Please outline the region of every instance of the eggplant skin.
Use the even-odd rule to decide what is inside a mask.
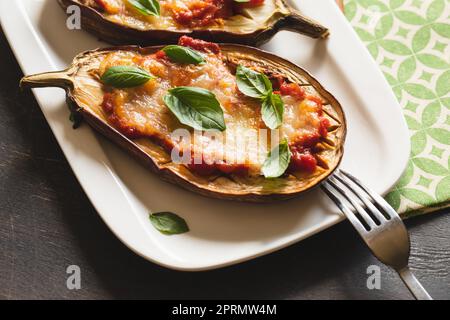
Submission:
[[[287,80],[308,85],[325,100],[324,110],[335,122],[334,128],[328,135],[330,148],[323,153],[319,153],[327,162],[327,168],[317,169],[315,173],[300,178],[289,174],[276,179],[266,179],[262,177],[240,177],[235,175],[203,176],[196,174],[183,165],[173,163],[168,153],[161,146],[148,140],[144,142],[129,139],[110,125],[99,113],[94,111],[98,104],[82,102],[79,98],[82,83],[77,83],[75,79],[91,78],[89,66],[92,60],[96,59],[100,60],[105,55],[115,50],[121,50],[130,51],[145,55],[152,54],[160,50],[164,46],[155,46],[142,48],[135,46],[127,46],[99,49],[82,53],[75,58],[73,63],[67,70],[24,77],[21,82],[21,87],[60,87],[65,89],[67,94],[67,102],[71,111],[77,113],[94,129],[115,143],[164,180],[205,196],[221,199],[249,202],[270,202],[294,198],[314,188],[330,176],[339,165],[343,156],[346,133],[346,120],[342,107],[332,94],[325,90],[320,83],[306,71],[296,65],[270,53],[254,48],[240,45],[220,44],[224,61],[233,66],[241,64],[258,68],[264,70],[269,74],[276,74],[285,76]],[[103,94],[103,86],[99,83],[97,94],[100,98]],[[95,92],[88,89],[89,96]]]
[[[329,33],[328,29],[314,21],[303,16],[289,8],[282,0],[275,0],[283,7],[283,12],[277,12],[266,25],[261,27],[250,33],[244,33],[234,32],[217,29],[212,30],[204,29],[196,29],[188,31],[173,31],[157,29],[153,30],[142,30],[134,28],[108,20],[102,14],[94,8],[85,5],[76,0],[57,0],[65,11],[70,6],[75,5],[81,8],[81,20],[83,29],[98,37],[98,38],[114,45],[125,45],[134,44],[144,46],[176,43],[181,36],[186,35],[194,38],[217,43],[231,43],[242,44],[252,46],[259,46],[267,42],[277,33],[281,30],[289,30],[307,35],[314,38],[324,38],[328,37]]]

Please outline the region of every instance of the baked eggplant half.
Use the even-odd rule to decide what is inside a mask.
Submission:
[[[259,202],[291,198],[316,186],[333,172],[341,161],[346,131],[345,117],[339,102],[303,69],[279,57],[252,47],[230,44],[216,44],[183,36],[177,45],[145,47],[130,46],[101,49],[81,53],[67,70],[23,77],[21,87],[60,87],[66,89],[70,109],[75,119],[80,118],[137,158],[163,179],[204,195],[224,199]]]
[[[301,33],[314,38],[324,38],[328,36],[328,29],[306,17],[288,6],[283,0],[58,0],[64,9],[74,5],[81,7],[82,27],[107,42],[120,45],[127,44],[137,44],[143,46],[158,44],[176,43],[180,36],[185,35],[209,41],[229,43],[236,43],[257,46],[267,41],[280,30],[289,30]]]

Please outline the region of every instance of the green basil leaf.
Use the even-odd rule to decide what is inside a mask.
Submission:
[[[262,118],[267,127],[273,130],[278,128],[282,124],[284,111],[284,104],[282,100],[280,95],[271,93],[263,100],[262,105],[261,114],[262,112]]]
[[[216,98],[214,94],[208,90],[196,87],[178,87],[168,91],[168,94],[163,98],[166,105],[178,119],[182,123],[195,129],[202,130],[216,129],[222,131],[226,130],[223,111],[218,100]]]
[[[273,89],[270,81],[266,75],[252,70],[246,67],[239,65],[236,72],[236,80],[239,90],[244,94],[250,97],[263,99],[271,93]]]
[[[146,16],[152,15],[155,16],[160,16],[160,5],[158,0],[128,0],[128,2],[142,14]]]
[[[152,224],[157,230],[163,234],[168,235],[173,235],[185,233],[190,231],[188,226],[185,220],[177,215],[173,213],[169,212],[162,212],[160,213],[150,214],[149,218]]]
[[[289,165],[292,155],[290,151],[288,143],[285,138],[281,143],[270,152],[269,153],[267,158],[263,165],[262,170],[263,175],[267,178],[277,178],[283,175],[287,169]]]
[[[136,87],[144,84],[154,77],[144,70],[140,68],[131,66],[116,66],[108,68],[101,78],[102,82],[113,87],[120,88],[127,88]]]
[[[198,64],[206,62],[201,54],[197,51],[187,47],[176,45],[169,45],[161,50],[164,51],[171,61],[178,63],[189,64]]]

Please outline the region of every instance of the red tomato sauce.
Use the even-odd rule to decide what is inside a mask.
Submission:
[[[172,8],[172,15],[175,21],[179,24],[194,27],[198,27],[210,25],[218,19],[225,19],[232,16],[242,8],[247,8],[261,6],[264,2],[264,0],[251,0],[245,3],[239,3],[232,0],[200,0],[196,1],[188,2],[188,6],[186,9]],[[166,6],[169,10],[171,9],[168,4]]]
[[[328,130],[330,126],[329,118],[323,117],[323,100],[319,97],[308,95],[303,87],[295,83],[287,83],[284,78],[278,77],[276,80],[280,90],[275,93],[292,96],[300,100],[306,99],[315,103],[318,107],[317,112],[320,117],[320,123],[317,134],[310,135],[302,137],[301,139],[290,144],[290,148],[292,156],[289,168],[290,172],[299,171],[313,172],[317,167],[317,160],[314,155],[315,151],[315,146],[320,142],[321,138],[326,138],[328,134]]]
[[[301,100],[305,98],[305,91],[302,87],[295,83],[291,83],[283,82],[280,86],[280,90],[281,95],[290,95],[297,98],[297,99]]]
[[[190,37],[186,36],[182,36],[179,40],[179,45],[182,46],[189,47],[196,50],[206,52],[210,52],[215,54],[219,54],[221,52],[220,47],[216,43],[208,42],[202,40],[194,39]]]
[[[317,161],[314,155],[314,147],[320,142],[321,136],[318,134],[311,134],[300,137],[300,139],[290,144],[290,149],[292,154],[291,161],[289,167],[289,171],[293,172],[298,171],[313,172],[317,167]]]
[[[185,25],[193,27],[206,26],[212,24],[216,19],[229,17],[233,15],[233,5],[232,1],[228,0],[200,0],[188,2],[186,9],[182,9],[176,8],[172,9],[172,15],[174,19],[178,24]]]
[[[309,173],[314,172],[317,167],[317,161],[316,159],[309,149],[306,149],[302,151],[299,151],[298,149],[291,147],[292,157],[291,156],[291,161],[289,166],[289,170],[292,172],[296,172],[300,171],[309,172]]]
[[[164,51],[160,50],[159,51],[155,53],[155,58],[158,59],[166,59],[167,57],[166,53]]]
[[[104,11],[107,11],[109,5],[107,0],[95,0],[95,4],[101,9]]]

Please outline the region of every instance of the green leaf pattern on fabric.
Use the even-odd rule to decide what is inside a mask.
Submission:
[[[346,16],[380,67],[401,105],[411,134],[411,157],[407,169],[395,188],[385,196],[392,206],[406,217],[429,212],[449,206],[450,202],[450,82],[450,0],[344,0]]]

